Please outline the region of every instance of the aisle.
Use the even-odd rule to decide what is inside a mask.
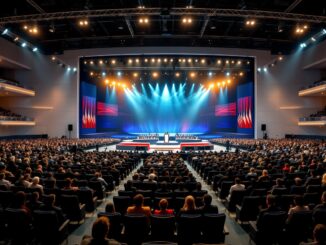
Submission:
[[[236,245],[250,245],[248,244],[254,245],[253,241],[250,242],[250,238],[248,234],[234,219],[230,218],[227,212],[226,211],[225,207],[219,199],[213,190],[211,186],[206,183],[203,179],[192,167],[186,160],[185,163],[198,182],[201,182],[203,190],[207,190],[208,192],[213,198],[212,204],[217,205],[220,213],[225,213],[226,215],[226,226],[230,234],[225,236],[225,244]]]

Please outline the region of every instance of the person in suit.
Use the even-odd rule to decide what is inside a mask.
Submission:
[[[202,214],[209,213],[216,213],[217,215],[218,211],[218,207],[215,205],[210,204],[212,203],[212,196],[208,194],[206,194],[203,196],[203,200],[204,204],[203,206],[198,208],[198,209]]]

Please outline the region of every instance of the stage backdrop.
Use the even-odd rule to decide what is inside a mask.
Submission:
[[[254,137],[254,59],[248,58],[251,63],[244,68],[234,69],[231,75],[222,77],[225,71],[216,74],[216,79],[198,75],[195,79],[189,79],[188,71],[179,70],[181,76],[177,79],[175,75],[175,67],[171,67],[171,71],[166,69],[156,78],[151,77],[149,72],[141,71],[137,73],[137,78],[133,77],[134,71],[130,70],[119,73],[116,68],[110,72],[110,67],[100,69],[94,65],[89,65],[91,61],[95,64],[100,58],[80,58],[80,102],[79,129],[80,137],[113,132],[126,134],[167,133],[187,133],[203,135],[208,134],[227,134],[237,136]],[[113,57],[101,57],[100,59],[109,61]],[[119,61],[119,56],[113,58]],[[228,79],[232,82],[227,83]],[[231,76],[236,73],[236,76]]]

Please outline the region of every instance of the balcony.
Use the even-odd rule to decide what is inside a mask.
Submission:
[[[28,88],[26,88],[14,82],[9,81],[4,79],[0,79],[0,96],[4,97],[5,96],[35,96],[35,91],[32,90]]]
[[[299,118],[298,125],[299,126],[326,126],[326,116],[321,116],[323,117],[309,117]]]
[[[326,81],[319,81],[321,82],[317,82],[310,86],[302,89],[298,92],[299,97],[300,96],[326,96]]]

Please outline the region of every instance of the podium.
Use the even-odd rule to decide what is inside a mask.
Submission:
[[[169,143],[169,133],[167,132],[165,133],[164,134],[164,143]]]

